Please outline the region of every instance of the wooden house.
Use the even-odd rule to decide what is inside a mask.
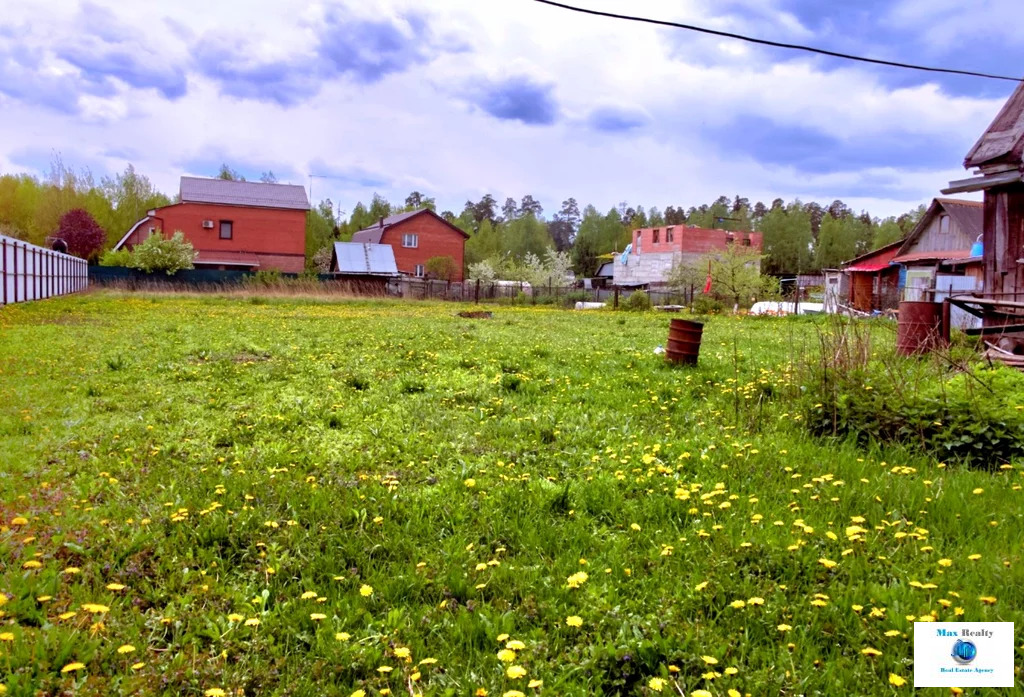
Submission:
[[[963,160],[965,169],[975,168],[974,177],[952,182],[943,194],[984,191],[982,255],[984,297],[966,305],[980,311],[985,325],[984,334],[997,333],[1011,336],[1002,344],[1021,351],[1024,341],[1020,338],[1024,332],[1024,82],[1021,82],[988,128]]]
[[[940,287],[940,278],[948,283],[950,276],[967,276],[969,281],[956,284],[959,291],[981,290],[981,259],[972,259],[972,246],[981,240],[983,227],[983,203],[978,201],[938,198],[933,200],[927,211],[900,246],[891,263],[899,265],[900,288],[904,290],[902,299],[910,301],[931,300],[930,291]]]

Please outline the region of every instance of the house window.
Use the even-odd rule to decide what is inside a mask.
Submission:
[[[653,232],[653,240],[652,240],[654,244],[658,244],[659,243],[660,231],[659,229],[654,229]]]
[[[415,276],[421,278],[425,276],[425,270],[424,265],[418,263],[415,267]]]
[[[744,237],[742,241],[743,246],[747,246],[747,247],[751,246],[751,239],[748,237]]]
[[[232,239],[233,233],[233,222],[229,221],[221,220],[219,230],[219,239]]]
[[[666,230],[666,243],[674,243],[674,228],[669,226]]]
[[[940,234],[948,234],[950,229],[950,223],[948,215],[942,215],[939,220],[939,230]]]
[[[403,234],[402,242],[402,246],[406,248],[418,248],[418,234]],[[417,275],[423,275],[418,273]]]

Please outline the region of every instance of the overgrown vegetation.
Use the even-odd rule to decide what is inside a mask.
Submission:
[[[808,434],[817,388],[805,366],[822,352],[818,334],[835,330],[816,318],[707,317],[698,367],[672,368],[652,350],[666,341],[668,315],[485,306],[492,319],[460,318],[455,305],[369,301],[94,293],[0,308],[0,661],[7,694],[343,695],[416,694],[686,695],[909,694],[914,620],[1024,621],[1024,568],[1020,550],[1021,460],[989,473],[902,443]],[[907,389],[952,391],[954,368],[909,359]],[[999,369],[977,373],[1006,410],[1020,410],[1018,376]],[[890,360],[893,338],[876,324],[857,324],[872,335],[866,360]]]
[[[864,325],[836,318],[821,335],[821,356],[811,364],[807,382],[809,402],[807,421],[810,430],[818,436],[852,436],[862,443],[897,443],[926,452],[936,459],[965,462],[975,467],[994,470],[1024,455],[1024,376],[1018,372],[971,364],[954,349],[931,354],[916,360],[877,351]]]

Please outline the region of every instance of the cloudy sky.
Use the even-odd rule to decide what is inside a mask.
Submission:
[[[55,151],[74,168],[89,168],[97,177],[122,170],[130,161],[167,193],[175,193],[180,174],[213,175],[223,161],[251,178],[272,169],[280,180],[312,186],[315,201],[328,196],[345,211],[376,192],[400,202],[413,188],[437,198],[440,207],[459,211],[465,199],[534,195],[551,214],[568,195],[606,209],[622,201],[648,206],[697,205],[722,195],[831,201],[834,197],[878,215],[897,214],[932,197],[951,179],[963,178],[962,159],[1012,90],[1015,84],[868,66],[674,30],[571,13],[526,0],[178,1],[4,0],[0,21],[0,171],[45,172]],[[1020,32],[1019,0],[862,0],[842,3],[806,0],[572,0],[573,4],[682,22],[887,59],[1007,74],[1024,74],[1024,33]]]

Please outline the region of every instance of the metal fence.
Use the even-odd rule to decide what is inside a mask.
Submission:
[[[86,260],[27,243],[21,240],[0,235],[0,305],[48,298],[84,290],[88,285],[88,268]]]

